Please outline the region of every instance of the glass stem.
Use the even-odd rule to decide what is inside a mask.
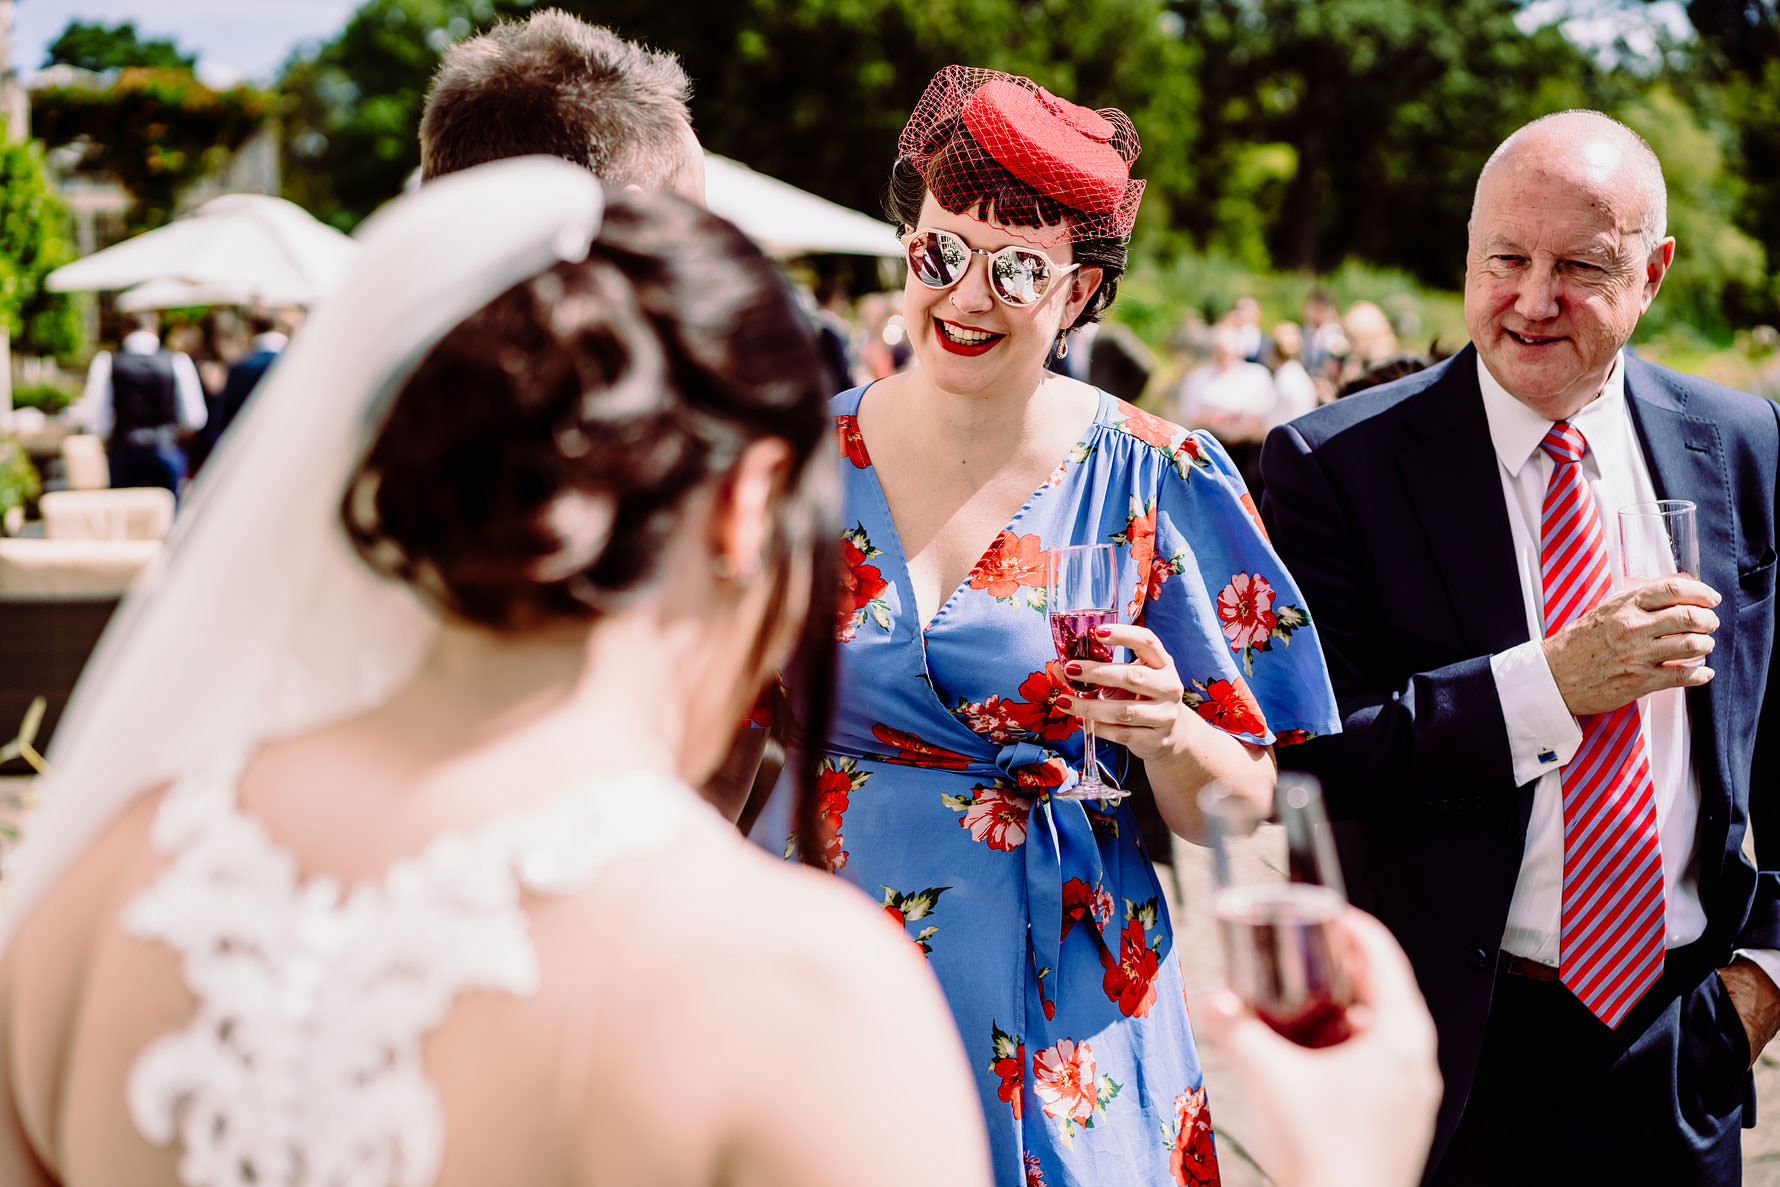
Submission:
[[[1083,719],[1084,745],[1082,771],[1082,784],[1093,785],[1099,781],[1096,755],[1096,737],[1093,719]]]

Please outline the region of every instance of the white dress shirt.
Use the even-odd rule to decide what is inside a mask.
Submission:
[[[108,352],[98,352],[90,363],[82,398],[73,418],[102,438],[108,437],[114,421],[111,377],[113,356]],[[176,352],[171,355],[177,395],[179,425],[188,431],[202,428],[208,419],[203,389],[194,365],[187,354]],[[145,329],[129,333],[120,345],[124,353],[152,355],[160,351],[161,345],[157,335]]]
[[[1524,853],[1502,942],[1504,951],[1559,967],[1564,849],[1561,767],[1573,757],[1582,740],[1581,728],[1566,706],[1544,657],[1541,534],[1544,496],[1555,463],[1539,445],[1553,423],[1519,401],[1498,384],[1478,358],[1477,373],[1508,514],[1530,641],[1491,657],[1492,670],[1506,722],[1516,784],[1537,780]],[[1663,869],[1666,948],[1678,948],[1699,939],[1708,922],[1699,897],[1696,853],[1700,791],[1691,760],[1691,732],[1683,689],[1665,689],[1638,699],[1650,764]],[[1598,505],[1611,572],[1619,572],[1618,508],[1658,498],[1625,402],[1623,364],[1617,360],[1600,395],[1569,420],[1589,444],[1581,464]],[[1744,952],[1780,985],[1780,952]]]

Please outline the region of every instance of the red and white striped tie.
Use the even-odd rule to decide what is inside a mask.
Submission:
[[[1564,861],[1561,926],[1561,982],[1596,1016],[1612,1028],[1659,977],[1664,963],[1664,913],[1662,871],[1652,778],[1638,707],[1635,702],[1606,713],[1580,718],[1582,745],[1561,771],[1564,821]],[[1612,588],[1600,511],[1580,465],[1588,443],[1573,426],[1556,421],[1540,444],[1555,462],[1542,509],[1542,566],[1545,632],[1547,638],[1600,603]]]

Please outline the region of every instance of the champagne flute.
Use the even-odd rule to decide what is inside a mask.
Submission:
[[[1117,623],[1117,581],[1116,548],[1109,543],[1059,547],[1046,553],[1047,585],[1047,607],[1053,639],[1059,658],[1066,663],[1073,660],[1114,661],[1112,645],[1094,634],[1097,628]],[[1094,721],[1082,719],[1084,743],[1081,780],[1072,788],[1051,793],[1057,799],[1121,801],[1128,793],[1102,780],[1097,767]],[[1097,685],[1073,680],[1069,681],[1076,696],[1096,700],[1103,690]]]
[[[1255,803],[1216,781],[1202,790],[1198,800],[1213,854],[1214,880],[1212,911],[1219,924],[1228,983],[1272,1029],[1303,1047],[1325,1047],[1341,1042],[1352,1032],[1346,1012],[1353,998],[1336,921],[1346,902],[1343,884],[1317,781],[1311,776],[1284,771],[1279,777],[1275,801],[1278,824],[1269,823]]]

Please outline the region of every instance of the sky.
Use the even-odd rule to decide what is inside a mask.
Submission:
[[[13,63],[27,80],[43,64],[46,48],[73,19],[112,25],[132,20],[142,38],[171,37],[183,52],[197,54],[199,76],[212,86],[227,86],[242,81],[271,82],[292,49],[305,42],[326,39],[343,28],[359,0],[19,0],[14,10]]]

